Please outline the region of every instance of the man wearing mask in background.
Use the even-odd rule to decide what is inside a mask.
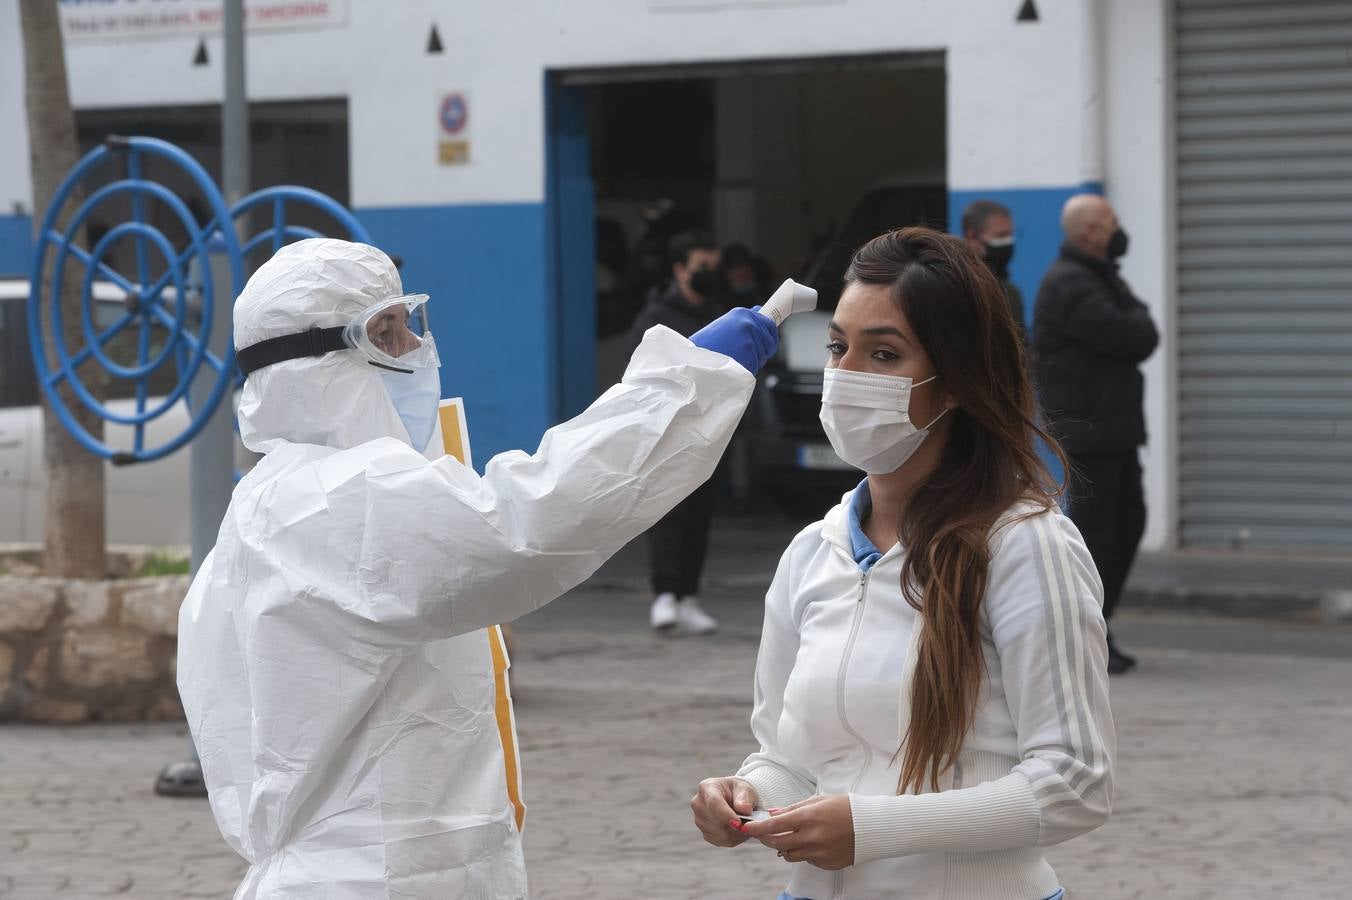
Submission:
[[[1009,280],[1009,265],[1013,258],[1015,246],[1014,226],[1010,209],[994,200],[982,199],[971,202],[965,209],[961,218],[962,234],[976,254],[983,259],[999,281],[1006,297],[1012,317],[1026,344],[1026,331],[1024,317],[1024,303],[1021,291]]]
[[[1147,309],[1118,275],[1118,260],[1127,252],[1128,240],[1110,203],[1100,195],[1082,194],[1070,198],[1063,208],[1061,222],[1065,238],[1060,255],[1043,278],[1036,301],[1033,346],[1040,405],[1050,428],[1068,455],[1071,471],[1068,514],[1085,539],[1104,585],[1104,618],[1110,620],[1122,592],[1144,530],[1146,515],[1138,450],[1146,441],[1143,408],[1143,378],[1138,366],[1154,352],[1160,338]],[[1120,675],[1136,665],[1134,659],[1118,649],[1110,631],[1108,671]]]
[[[678,629],[689,634],[709,634],[717,629],[717,621],[702,610],[697,599],[717,493],[717,476],[704,483],[648,531],[650,580],[655,597],[650,612],[651,627],[663,633]],[[661,324],[686,337],[713,321],[723,310],[726,287],[721,274],[719,249],[711,234],[697,229],[677,234],[669,244],[671,280],[665,288],[653,292],[630,331],[631,343],[636,347],[648,329]]]

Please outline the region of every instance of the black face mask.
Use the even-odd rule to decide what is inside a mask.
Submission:
[[[722,281],[719,274],[715,269],[703,267],[694,271],[690,276],[689,285],[691,291],[707,299],[717,294],[721,286]]]
[[[993,245],[983,241],[984,248],[984,259],[988,266],[999,279],[1004,280],[1008,279],[1008,267],[1014,254],[1014,245],[1013,241],[1000,245]]]
[[[1110,237],[1109,241],[1106,248],[1106,253],[1109,260],[1116,260],[1123,256],[1127,253],[1129,242],[1128,234],[1119,226]]]

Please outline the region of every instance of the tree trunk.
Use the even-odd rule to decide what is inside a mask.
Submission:
[[[44,567],[49,576],[99,578],[106,577],[105,466],[103,459],[84,449],[62,425],[44,398],[44,463],[46,472],[45,547]],[[23,40],[35,231],[39,226],[61,180],[79,159],[73,110],[70,101],[58,7],[56,0],[19,0]],[[74,352],[85,343],[80,327],[79,271],[65,273],[61,302],[67,345]],[[85,409],[68,385],[63,382],[58,389],[64,402],[88,432],[101,439],[103,431],[102,419]],[[80,375],[98,398],[103,395],[103,377],[95,364],[85,364]],[[43,273],[42,296],[47,298],[52,276],[50,259]]]

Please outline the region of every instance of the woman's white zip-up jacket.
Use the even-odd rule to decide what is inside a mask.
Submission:
[[[1103,824],[1110,811],[1115,736],[1108,698],[1102,588],[1092,559],[1073,523],[1054,510],[1018,519],[1034,507],[1013,509],[992,535],[992,556],[980,623],[985,675],[976,714],[956,766],[941,778],[941,792],[897,795],[901,741],[907,726],[918,642],[924,619],[903,598],[900,581],[905,549],[893,546],[865,575],[852,552],[846,501],[797,536],[783,555],[767,598],[763,635],[757,663],[752,728],[761,749],[748,757],[738,774],[756,788],[762,808],[782,807],[816,794],[849,794],[853,814],[855,865],[834,873],[803,863],[793,864],[788,893],[803,898],[915,898],[923,900],[1036,900],[1055,894],[1059,881],[1040,850]]]

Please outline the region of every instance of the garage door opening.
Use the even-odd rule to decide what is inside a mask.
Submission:
[[[894,56],[552,73],[551,80],[551,200],[555,214],[562,412],[567,415],[619,379],[632,347],[630,327],[649,295],[665,288],[671,276],[666,244],[674,235],[693,227],[708,229],[722,247],[739,244],[751,252],[760,281],[770,287],[791,276],[819,288],[825,308],[832,308],[848,258],[861,243],[890,228],[916,224],[947,228],[946,148],[946,78],[942,51]],[[831,461],[808,444],[827,446],[817,419],[813,385],[805,385],[802,397],[783,398],[781,419],[766,427],[795,436],[794,458],[781,461],[786,468],[802,468],[802,459]],[[817,398],[825,337],[811,334],[812,350],[789,347],[782,363],[815,369]],[[577,319],[584,311],[595,327],[584,331]],[[575,238],[585,228],[589,241]]]
[[[707,228],[721,245],[742,244],[759,260],[762,277],[775,283],[784,277],[838,278],[853,247],[886,228],[921,223],[946,227],[946,93],[942,53],[878,59],[779,62],[705,69],[573,73],[561,79],[585,92],[591,179],[594,187],[597,290],[597,388],[604,389],[621,374],[628,350],[628,327],[650,290],[659,289],[669,276],[664,245],[673,235],[691,227]]]

